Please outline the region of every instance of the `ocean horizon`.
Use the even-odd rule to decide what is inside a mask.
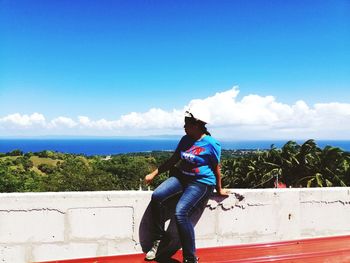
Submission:
[[[108,155],[139,152],[164,151],[170,151],[175,150],[181,136],[177,138],[136,138],[62,138],[14,138],[0,139],[0,153],[7,153],[18,149],[25,153],[30,152],[38,152],[46,150],[65,153],[91,155]],[[288,140],[220,140],[223,150],[260,150],[269,149],[273,145],[279,148],[283,146]],[[329,145],[330,146],[338,147],[345,151],[350,151],[350,140],[315,140],[319,148],[323,148]],[[307,140],[293,140],[300,144],[304,143]]]

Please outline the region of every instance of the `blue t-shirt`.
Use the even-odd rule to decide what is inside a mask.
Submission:
[[[184,175],[188,176],[199,182],[201,182],[210,185],[216,185],[216,177],[214,171],[214,167],[220,162],[221,152],[221,144],[212,137],[208,135],[205,136],[201,139],[196,141],[187,135],[184,135],[180,141],[176,149],[176,153],[180,154],[181,161],[178,167]]]

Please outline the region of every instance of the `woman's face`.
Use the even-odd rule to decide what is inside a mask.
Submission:
[[[194,135],[194,134],[198,128],[195,122],[189,121],[185,121],[184,129],[186,134],[190,136]]]

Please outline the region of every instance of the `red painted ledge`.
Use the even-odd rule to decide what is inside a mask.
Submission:
[[[350,263],[350,235],[345,236],[339,236],[307,239],[276,242],[217,247],[201,248],[196,250],[200,259],[200,263],[207,263],[211,262],[224,263],[261,263],[265,262],[304,263]],[[64,260],[45,262],[46,263],[118,263],[122,262],[133,263],[138,263],[145,262],[144,258],[145,254],[133,254],[90,258],[80,259]],[[181,250],[177,252],[171,259],[160,262],[167,263],[173,263],[182,262]]]

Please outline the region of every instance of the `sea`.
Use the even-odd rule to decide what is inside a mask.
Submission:
[[[0,139],[0,153],[7,153],[17,149],[25,153],[30,152],[38,152],[47,150],[65,153],[82,154],[89,156],[94,155],[109,155],[140,152],[163,151],[171,151],[175,149],[180,138],[162,139],[157,138],[155,139],[113,138],[91,138],[55,139],[36,138],[34,139],[13,138],[7,139]],[[283,146],[288,140],[239,140],[233,141],[225,140],[221,140],[222,149],[231,150],[258,150],[270,149],[271,145],[274,145],[279,148]],[[342,150],[350,152],[350,140],[316,140],[318,147],[323,148],[328,145],[341,148]],[[297,143],[301,144],[305,142],[305,140],[296,140]]]

